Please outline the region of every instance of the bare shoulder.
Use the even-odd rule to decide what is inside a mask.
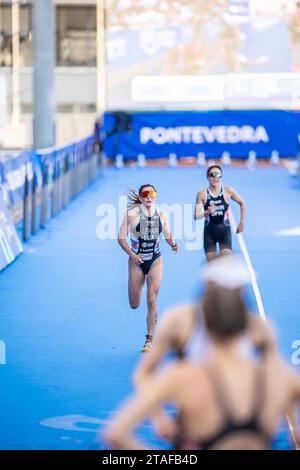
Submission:
[[[197,196],[196,197],[198,201],[205,201],[206,197],[206,190],[205,188],[201,188],[197,193]]]
[[[168,343],[170,347],[174,347],[175,344],[179,345],[183,344],[185,340],[189,335],[193,327],[195,321],[195,317],[197,310],[196,305],[189,304],[178,306],[168,309],[159,321],[157,333],[156,340],[158,344],[161,342]]]
[[[235,190],[232,186],[224,185],[224,190],[230,195],[235,192]]]
[[[193,320],[196,312],[196,304],[184,304],[177,306],[171,308],[166,311],[161,321],[161,322],[168,326],[173,325],[177,326],[182,325],[188,323]]]
[[[139,211],[139,208],[137,207],[132,208],[128,209],[127,213],[127,217],[129,222],[133,221],[137,216]]]
[[[264,361],[267,369],[275,378],[277,385],[281,384],[284,386],[293,387],[296,383],[300,388],[300,380],[299,375],[292,366],[283,359],[278,350],[271,350],[266,356]]]
[[[298,394],[300,394],[300,378],[299,374],[295,368],[290,364],[288,363],[282,358],[277,354],[275,368],[276,366],[276,375],[278,370],[281,368],[282,374],[285,377],[284,381],[289,384],[292,390],[293,391],[296,387],[298,391]]]

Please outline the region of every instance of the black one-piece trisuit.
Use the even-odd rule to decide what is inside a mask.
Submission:
[[[229,217],[229,205],[225,198],[223,186],[221,188],[219,193],[216,197],[207,188],[206,201],[204,205],[204,210],[207,211],[210,206],[215,205],[216,209],[214,213],[205,217],[204,236],[204,247],[205,253],[216,252],[216,244],[219,243],[219,250],[228,249],[232,250],[232,241]]]
[[[139,207],[138,222],[131,230],[131,235],[130,233],[131,241],[132,251],[143,259],[143,263],[139,265],[145,275],[147,275],[151,268],[161,255],[159,243],[159,237],[162,231],[162,221],[156,209],[153,216],[146,216]]]

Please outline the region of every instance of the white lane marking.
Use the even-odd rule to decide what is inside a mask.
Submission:
[[[300,236],[300,225],[299,227],[291,228],[292,229],[281,230],[276,232],[275,235],[280,236]]]
[[[252,286],[256,300],[260,316],[267,323],[267,319],[262,299],[258,285],[256,276],[249,254],[243,235],[240,232],[237,236],[239,244],[247,265],[249,272]],[[233,213],[230,209],[230,219],[233,230],[236,232],[237,224]]]

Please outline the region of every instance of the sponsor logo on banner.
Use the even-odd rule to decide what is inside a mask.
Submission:
[[[33,176],[32,162],[27,162],[29,163],[24,164],[20,167],[10,172],[6,175],[8,190],[10,191],[14,191],[18,189],[24,185],[26,175],[27,173],[27,176],[28,180],[32,180]]]
[[[0,190],[0,271],[8,265],[13,262],[16,257],[23,251],[22,245],[20,241],[9,212],[3,199]]]

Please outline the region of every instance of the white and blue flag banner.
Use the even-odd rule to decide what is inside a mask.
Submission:
[[[0,271],[13,262],[18,255],[22,253],[23,249],[17,233],[13,223],[12,219],[2,195],[1,187],[0,190]]]

